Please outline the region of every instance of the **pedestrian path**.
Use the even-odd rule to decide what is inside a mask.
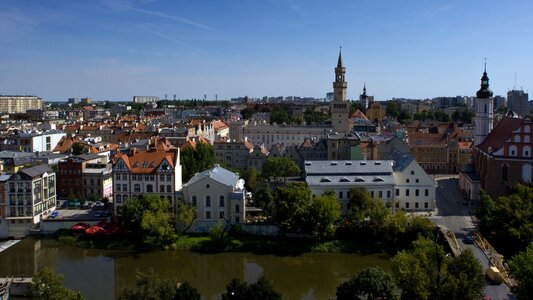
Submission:
[[[21,241],[19,240],[7,240],[9,241],[0,242],[0,253]]]

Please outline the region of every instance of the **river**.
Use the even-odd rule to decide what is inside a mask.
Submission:
[[[38,239],[28,238],[0,253],[0,277],[30,275],[44,266],[50,267],[65,276],[65,286],[75,290],[80,290],[85,299],[114,299],[126,287],[134,287],[136,271],[152,268],[161,278],[171,278],[181,282],[187,280],[200,291],[204,299],[218,299],[220,294],[225,291],[225,285],[233,278],[253,282],[263,273],[276,290],[282,294],[284,299],[334,299],[336,287],[342,282],[348,279],[364,267],[379,266],[385,269],[390,269],[390,257],[384,254],[311,253],[295,256],[258,255],[251,253],[235,253],[203,254],[180,251],[159,251],[147,253],[136,253],[119,251],[89,250],[63,245],[52,239]]]

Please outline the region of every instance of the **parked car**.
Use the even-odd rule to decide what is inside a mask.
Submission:
[[[93,205],[95,205],[93,201],[86,201],[84,205],[84,207],[91,208],[95,206]]]
[[[55,211],[54,211],[50,213],[49,217],[51,218],[55,218],[59,216],[59,212]]]
[[[96,201],[94,204],[95,207],[104,207],[104,206],[103,202],[99,201]]]
[[[474,244],[474,239],[472,235],[468,234],[463,240],[463,243],[466,244]]]

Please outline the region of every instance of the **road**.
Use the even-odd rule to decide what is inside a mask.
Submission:
[[[475,256],[483,266],[484,270],[489,267],[489,260],[483,251],[474,245],[470,244],[464,244],[462,240],[469,232],[475,230],[475,225],[470,214],[472,208],[463,203],[463,198],[459,190],[457,176],[455,178],[443,177],[437,177],[438,186],[436,194],[436,202],[438,211],[436,215],[429,218],[433,223],[446,227],[455,234],[459,244],[462,249],[470,248]],[[503,284],[499,285],[493,285],[487,282],[484,293],[493,300],[515,299],[507,285]]]

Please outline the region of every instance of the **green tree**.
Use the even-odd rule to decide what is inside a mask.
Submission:
[[[350,225],[350,229],[362,236],[372,237],[376,237],[383,227],[386,219],[390,212],[390,209],[386,207],[381,199],[376,199],[372,198],[369,192],[363,187],[358,187],[350,190],[350,197],[349,201],[350,209],[347,217]]]
[[[241,114],[243,119],[246,120],[250,118],[251,118],[252,115],[256,113],[256,112],[253,108],[249,107],[246,107],[240,111]]]
[[[34,274],[31,282],[29,288],[30,294],[32,298],[40,299],[53,300],[79,300],[83,299],[80,292],[75,292],[67,288],[63,287],[63,276],[54,272],[51,268],[44,268]]]
[[[286,177],[300,175],[301,170],[298,166],[292,159],[285,157],[272,157],[267,159],[263,165],[262,170],[262,177],[267,180],[271,178],[278,182],[280,178],[284,178],[284,182],[286,182]]]
[[[456,258],[452,258],[444,252],[443,247],[428,239],[420,239],[413,242],[413,249],[400,251],[396,255],[392,260],[392,272],[397,285],[402,291],[402,299],[477,299],[482,291],[485,284],[481,265],[479,263],[468,250],[464,252]]]
[[[395,286],[391,274],[378,267],[371,267],[362,270],[348,281],[345,282],[338,286],[336,294],[338,300],[350,300],[365,299],[364,297],[369,300],[378,299],[394,299],[393,290],[394,292]]]
[[[397,119],[400,115],[400,109],[398,103],[395,101],[391,101],[387,103],[386,110],[386,114]]]
[[[190,204],[183,201],[178,201],[178,207],[176,217],[176,227],[180,234],[180,235],[186,233],[192,226],[194,222],[197,217],[197,210]]]
[[[257,300],[278,300],[282,299],[281,294],[274,290],[269,281],[263,276],[261,276],[256,283],[250,284],[244,283],[237,279],[233,279],[226,287],[226,293],[222,295],[222,300],[248,300],[252,299]]]
[[[177,283],[170,280],[161,280],[151,267],[148,271],[144,272],[137,271],[136,280],[136,285],[134,289],[124,288],[118,298],[120,300],[136,300],[140,299],[147,300],[172,300],[176,295]]]
[[[161,247],[166,246],[173,242],[176,238],[176,234],[169,213],[169,204],[167,200],[161,198],[156,194],[145,194],[127,201],[122,207],[122,220],[127,227],[131,228],[133,232],[137,233],[138,238],[148,247]]]
[[[190,179],[197,173],[201,172],[212,167],[216,161],[213,146],[204,142],[197,142],[195,148],[190,147],[185,149],[181,152],[180,156],[182,167],[182,178],[185,183]]]
[[[290,124],[293,122],[293,118],[289,115],[289,107],[282,105],[278,106],[275,106],[271,109],[270,114],[270,124]]]
[[[313,110],[308,108],[304,113],[304,119],[307,124],[317,123],[321,123],[328,119],[328,115],[323,113],[322,112]]]
[[[257,182],[258,178],[256,169],[254,168],[251,168],[243,170],[240,173],[245,181],[245,186],[247,190],[251,191],[255,191],[255,190],[257,186]]]
[[[325,194],[315,197],[312,202],[309,208],[309,215],[308,219],[310,232],[314,237],[319,239],[326,238],[331,238],[335,233],[335,223],[340,219],[340,205],[335,196],[335,194],[325,193]]]
[[[176,290],[176,294],[173,299],[174,300],[199,300],[201,299],[201,295],[198,290],[189,284],[189,282],[185,281],[183,283],[179,284],[179,286]]]
[[[87,152],[86,151],[85,148],[83,144],[79,142],[77,142],[72,145],[72,154],[75,155],[80,155]]]
[[[533,243],[530,243],[528,247],[525,250],[514,256],[513,256],[509,262],[510,271],[512,276],[517,282],[516,286],[512,290],[517,296],[519,300],[526,299],[533,299]]]
[[[275,207],[274,196],[274,191],[273,191],[268,183],[266,183],[262,185],[262,186],[254,195],[254,199],[255,205],[263,209],[264,212],[269,215],[272,215]]]
[[[278,188],[275,199],[275,219],[277,220],[279,227],[282,232],[292,232],[305,231],[307,223],[308,210],[311,202],[311,192],[306,183],[290,183]]]

